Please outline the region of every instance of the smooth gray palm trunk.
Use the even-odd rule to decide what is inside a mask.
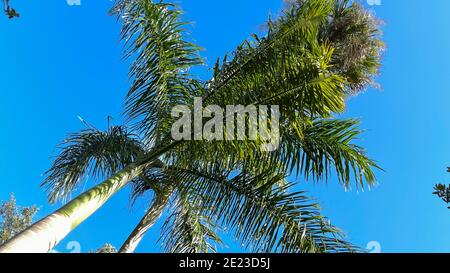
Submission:
[[[127,183],[141,174],[146,165],[131,164],[105,181],[82,194],[67,204],[57,211],[49,215],[25,230],[4,244],[0,246],[0,253],[45,253],[50,251],[55,246],[69,233],[99,208],[113,195],[127,184]]]
[[[173,190],[169,188],[162,192],[158,192],[151,206],[146,213],[134,230],[132,232],[120,249],[118,253],[133,253],[143,238],[145,234],[154,224],[159,218],[162,214],[169,201],[171,196],[172,196]]]

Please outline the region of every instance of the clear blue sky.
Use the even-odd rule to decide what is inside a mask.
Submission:
[[[450,1],[436,0],[422,2],[401,0],[382,0],[381,5],[371,7],[386,23],[384,29],[388,50],[385,54],[381,75],[378,79],[383,90],[371,90],[350,100],[345,116],[361,118],[363,128],[367,130],[360,142],[386,171],[378,173],[379,185],[369,191],[362,192],[352,191],[346,192],[334,180],[326,184],[300,184],[322,203],[325,214],[338,226],[347,232],[350,240],[363,247],[370,241],[379,241],[382,252],[450,252],[450,212],[441,201],[430,194],[436,182],[450,182],[450,175],[445,174],[445,167],[450,164],[450,94],[449,90],[450,66]],[[39,219],[60,206],[47,204],[45,191],[39,187],[43,172],[49,167],[56,152],[55,145],[69,133],[84,128],[77,118],[78,114],[99,128],[106,128],[108,114],[114,116],[116,122],[120,123],[124,95],[127,89],[127,63],[121,59],[121,47],[118,43],[119,24],[106,14],[111,4],[109,0],[82,0],[82,6],[68,6],[65,0],[45,1],[12,1],[23,16],[18,20],[9,21],[2,15],[0,19],[0,121],[2,133],[0,137],[0,200],[6,200],[13,191],[21,205],[39,204]],[[197,43],[207,49],[203,53],[211,65],[216,58],[231,50],[251,33],[258,32],[270,13],[275,13],[281,8],[281,0],[241,0],[213,1],[179,1],[186,12],[185,18],[195,22],[192,34]],[[147,203],[141,202],[131,209],[128,203],[128,189],[112,198],[106,205],[69,235],[56,249],[64,252],[68,241],[79,241],[83,252],[99,247],[107,241],[119,247],[142,215]],[[157,241],[160,222],[145,238],[138,250],[150,252],[161,251]],[[241,251],[240,245],[227,238],[228,248],[221,251]]]

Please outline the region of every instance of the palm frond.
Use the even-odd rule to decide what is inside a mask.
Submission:
[[[381,169],[375,162],[366,155],[366,151],[356,143],[362,132],[358,128],[359,121],[352,119],[319,119],[313,120],[303,119],[294,114],[281,121],[280,133],[281,137],[279,148],[271,152],[261,151],[262,141],[240,141],[186,142],[179,145],[169,152],[172,156],[171,163],[180,168],[197,168],[210,171],[218,169],[229,169],[262,170],[271,168],[290,173],[296,172],[297,176],[301,174],[306,179],[311,178],[315,181],[328,181],[335,174],[339,180],[346,188],[350,188],[350,183],[354,180],[356,187],[373,186],[376,182],[374,170]]]
[[[214,69],[214,76],[210,83],[210,89],[209,96],[228,84],[230,81],[235,80],[236,76],[254,71],[258,66],[269,62],[273,62],[273,60],[281,50],[281,48],[286,49],[301,48],[316,42],[314,35],[318,30],[320,22],[325,20],[327,15],[331,8],[329,0],[309,1],[307,5],[295,13],[287,14],[283,17],[279,18],[278,22],[269,21],[268,26],[269,30],[266,37],[261,38],[254,34],[252,35],[254,39],[244,41],[233,53],[233,59],[229,61],[226,54],[220,67],[220,61],[218,60]]]
[[[136,127],[152,139],[159,128],[159,124],[164,117],[169,118],[171,109],[178,104],[184,104],[187,96],[192,96],[192,81],[189,77],[189,69],[194,66],[202,64],[203,60],[198,55],[199,47],[185,40],[187,23],[180,21],[181,12],[176,5],[148,0],[140,1],[117,1],[112,11],[122,23],[122,29],[121,36],[126,48],[125,56],[133,61],[129,72],[132,84],[127,96],[126,105],[126,112],[129,117],[136,122]]]
[[[175,203],[172,207],[173,211],[166,220],[162,228],[162,233],[160,239],[166,252],[171,253],[200,253],[217,252],[217,246],[224,244],[217,233],[218,228],[213,220],[202,212],[210,210],[212,208],[206,208],[202,203],[192,199],[189,194],[181,191],[177,195]]]
[[[255,252],[332,252],[353,251],[357,249],[343,240],[341,231],[329,224],[321,214],[317,204],[302,192],[291,192],[293,184],[284,182],[286,177],[270,172],[266,174],[252,175],[245,173],[238,173],[231,177],[227,177],[228,172],[207,173],[200,170],[178,170],[178,178],[179,186],[192,194],[192,200],[203,205],[207,210],[201,210],[201,214],[211,219],[217,219],[218,225],[232,232],[237,240],[241,241],[243,246]]]
[[[373,169],[381,169],[374,161],[367,157],[364,149],[353,142],[360,136],[361,132],[357,127],[359,121],[352,119],[320,119],[309,122],[299,121],[291,132],[291,134],[286,134],[280,146],[280,151],[276,151],[280,155],[279,159],[286,164],[290,171],[296,170],[298,175],[301,173],[307,180],[310,176],[316,181],[322,180],[327,181],[333,168],[339,180],[345,187],[349,187],[353,178],[357,186],[364,188],[365,184],[372,185],[377,182],[375,176]]]
[[[80,132],[69,135],[59,146],[60,152],[50,169],[45,174],[46,178],[41,185],[46,186],[49,193],[49,200],[53,202],[59,199],[64,198],[79,185],[85,181],[89,176],[94,179],[101,177],[107,177],[111,175],[125,167],[129,164],[137,161],[145,152],[144,148],[138,140],[137,136],[127,131],[126,127],[120,126],[115,126],[110,128],[105,132],[94,129],[86,129]]]
[[[323,44],[319,44],[318,33],[321,22],[325,21],[332,8],[332,1],[322,0],[312,0],[295,12],[288,13],[274,22],[269,22],[269,30],[266,37],[260,38],[254,35],[254,40],[247,40],[233,52],[233,57],[231,61],[224,60],[222,64],[216,63],[214,76],[208,86],[207,103],[221,105],[241,105],[259,104],[291,106],[291,110],[314,115],[326,116],[333,112],[339,112],[343,110],[343,86],[345,82],[339,75],[329,73],[328,63],[331,59],[333,48]],[[326,81],[331,88],[321,88],[328,86],[322,83]]]

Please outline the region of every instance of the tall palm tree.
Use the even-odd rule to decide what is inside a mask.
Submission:
[[[181,12],[175,5],[144,0],[138,1],[122,0],[116,2],[113,11],[123,23],[122,37],[126,44],[126,55],[133,60],[129,75],[133,80],[126,102],[126,113],[133,122],[133,130],[139,137],[139,141],[123,129],[112,129],[105,132],[84,131],[71,137],[48,174],[45,184],[49,187],[51,201],[68,195],[89,173],[94,177],[108,177],[104,182],[84,193],[0,247],[0,252],[48,251],[73,229],[94,212],[116,192],[132,181],[151,188],[158,184],[148,174],[156,171],[158,177],[165,177],[163,185],[164,193],[155,199],[155,210],[151,209],[128,241],[130,245],[143,235],[148,225],[156,219],[165,203],[174,196],[174,212],[165,225],[166,248],[170,251],[206,251],[211,244],[198,238],[215,240],[214,226],[227,227],[252,250],[297,252],[316,251],[340,251],[348,248],[348,243],[336,238],[340,233],[320,216],[316,206],[303,192],[291,193],[292,184],[286,183],[286,177],[294,171],[306,179],[328,180],[332,167],[342,185],[349,187],[352,179],[361,187],[376,182],[372,168],[377,167],[353,141],[360,133],[356,127],[357,121],[336,119],[334,115],[344,110],[346,97],[351,93],[357,93],[371,82],[378,69],[383,46],[379,38],[379,24],[373,17],[356,4],[350,5],[348,1],[317,0],[299,1],[275,21],[269,20],[267,36],[247,40],[234,51],[231,57],[216,63],[213,78],[205,83],[189,74],[189,69],[202,63],[198,47],[184,39],[186,24],[178,20]],[[273,152],[260,151],[263,140],[217,141],[173,141],[170,135],[170,128],[174,121],[169,112],[176,104],[192,105],[193,97],[202,97],[205,103],[222,106],[259,104],[280,105],[280,132],[281,140],[279,149]],[[198,219],[192,223],[182,219]]]

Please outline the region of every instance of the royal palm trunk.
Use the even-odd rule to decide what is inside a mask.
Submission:
[[[163,212],[168,203],[173,192],[172,188],[169,187],[163,191],[156,193],[156,197],[151,206],[147,212],[119,250],[120,253],[133,253],[144,236],[147,231],[151,228]]]
[[[141,174],[146,165],[144,164],[138,165],[132,164],[95,187],[82,194],[67,204],[57,211],[49,215],[25,230],[4,244],[0,246],[0,253],[45,253],[50,251],[55,246],[70,232],[99,208],[114,194],[126,185],[130,181]]]

